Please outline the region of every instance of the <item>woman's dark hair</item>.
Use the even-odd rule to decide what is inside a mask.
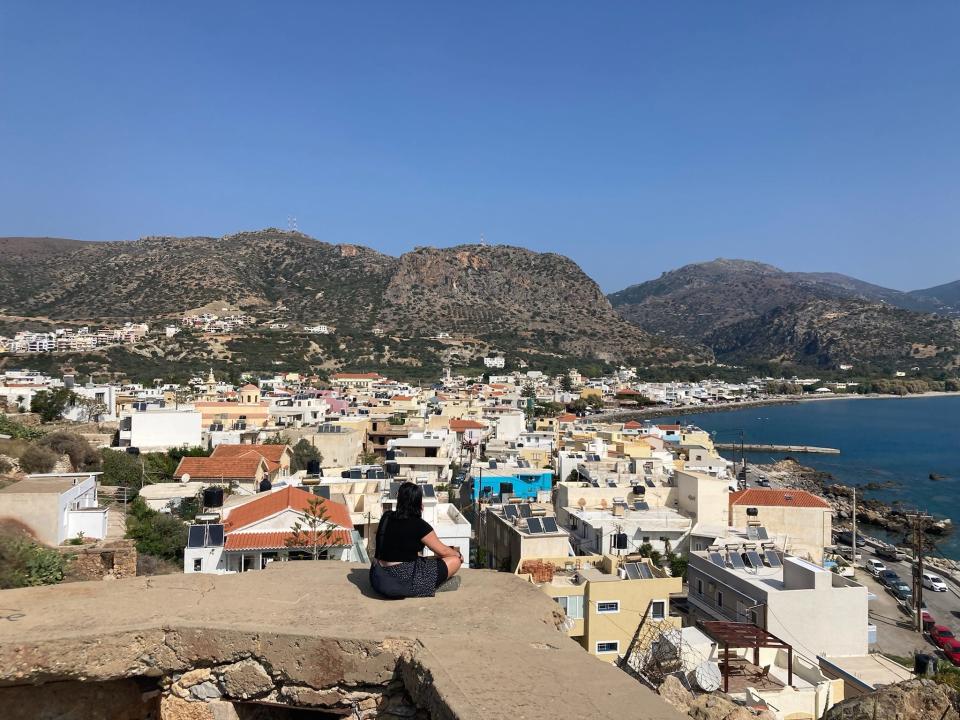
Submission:
[[[407,519],[420,518],[422,514],[422,501],[423,495],[421,487],[411,482],[404,482],[398,490],[397,494],[396,515],[398,519]]]

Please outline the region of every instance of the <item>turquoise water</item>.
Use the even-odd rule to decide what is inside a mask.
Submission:
[[[801,463],[832,474],[838,482],[850,485],[892,481],[898,484],[890,489],[863,491],[867,497],[890,501],[900,500],[905,506],[927,511],[936,516],[951,518],[958,529],[940,547],[947,556],[960,559],[960,396],[919,398],[831,400],[679,416],[684,420],[716,433],[715,442],[740,442],[738,429],[743,428],[746,443],[808,445],[840,448],[840,456],[806,454],[793,456]],[[748,461],[767,463],[787,457],[786,453],[748,453]],[[930,481],[930,472],[945,476],[944,480]],[[722,454],[733,460],[736,453],[727,451]]]

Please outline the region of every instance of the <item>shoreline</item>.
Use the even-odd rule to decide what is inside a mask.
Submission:
[[[837,394],[813,396],[809,397],[784,395],[753,400],[705,405],[686,405],[669,407],[661,406],[648,406],[640,408],[614,410],[583,418],[592,422],[615,422],[619,419],[629,419],[633,417],[646,417],[653,418],[724,412],[757,407],[798,404],[829,401],[852,400],[891,400],[920,399],[936,397],[960,397],[960,392],[938,391],[927,392],[904,395],[897,395],[873,393],[869,394]]]

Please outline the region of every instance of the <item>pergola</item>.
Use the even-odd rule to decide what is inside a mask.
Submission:
[[[787,650],[788,658],[788,685],[792,685],[792,646],[769,632],[751,623],[740,623],[724,621],[707,621],[700,624],[705,633],[723,647],[722,657],[724,661],[723,677],[724,683],[724,692],[729,692],[730,648],[753,649],[754,665],[759,666],[759,648],[774,648]]]

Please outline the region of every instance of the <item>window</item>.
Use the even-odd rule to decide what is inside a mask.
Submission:
[[[202,558],[196,558],[193,562],[193,572],[202,572]]]
[[[702,596],[703,594],[703,583],[702,579],[697,578],[697,594]]]
[[[642,538],[642,542],[644,543],[648,543],[650,542],[650,538],[649,536],[645,536]]]
[[[619,641],[596,642],[596,654],[609,653],[619,653]]]
[[[723,595],[722,591],[717,591],[716,596],[716,603],[717,607],[722,608],[723,608]]]
[[[604,614],[619,613],[619,601],[608,601],[606,602],[597,602],[597,614]]]
[[[659,621],[664,619],[666,614],[666,601],[658,600],[660,601],[651,601],[651,619]]]
[[[568,618],[576,620],[583,619],[583,596],[560,596],[553,599],[559,604],[566,614]]]

